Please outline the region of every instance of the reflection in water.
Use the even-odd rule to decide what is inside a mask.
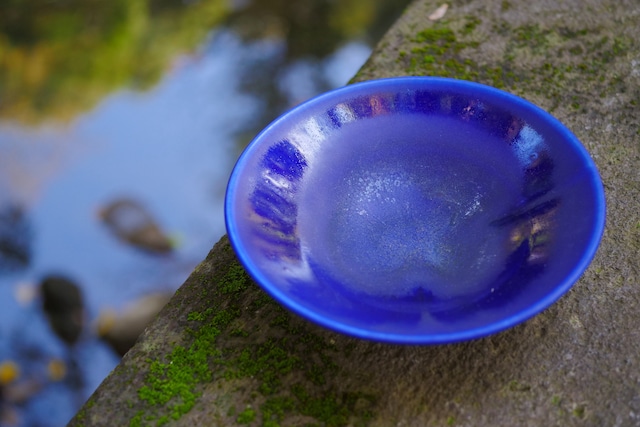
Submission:
[[[0,206],[0,275],[7,272],[13,272],[17,270],[26,268],[30,262],[32,255],[32,238],[31,227],[27,218],[24,209],[18,206],[10,204],[4,206]]]
[[[100,210],[99,215],[101,219],[115,236],[136,247],[154,253],[167,253],[172,251],[172,243],[162,230],[148,210],[138,202],[134,200],[125,198],[120,198],[110,203],[105,207]]]
[[[12,384],[1,384],[0,425],[61,427],[118,361],[118,356],[96,337],[98,332],[121,354],[131,342],[130,337],[113,344],[112,336],[126,319],[126,329],[133,329],[129,310],[117,310],[130,301],[152,301],[159,291],[166,297],[180,284],[223,232],[222,200],[229,171],[240,150],[255,133],[282,111],[317,93],[344,84],[369,55],[370,48],[409,1],[311,0],[302,2],[209,0],[180,2],[133,0],[103,2],[27,0],[13,3],[8,13],[0,13],[0,100],[0,298],[0,360],[16,361],[21,374]],[[52,331],[37,284],[52,271],[67,274],[81,290],[87,319],[83,331],[72,346]],[[137,234],[153,217],[155,249],[171,250],[160,258],[152,252],[134,250],[141,246]],[[207,31],[226,14],[230,16],[225,28],[214,29],[210,39],[193,54],[175,57],[175,52],[201,43]],[[35,122],[54,118],[66,119],[66,123],[27,128],[9,120]],[[137,209],[102,211],[113,200],[129,200],[125,207],[144,206],[144,213]],[[150,92],[121,91],[99,100],[116,87],[145,88],[160,81]],[[99,316],[105,306],[113,306],[120,315]],[[272,230],[288,230],[289,223],[271,224]],[[290,246],[288,256],[300,256],[296,245]],[[96,317],[101,319],[99,332],[93,329]],[[16,390],[28,391],[18,400]],[[174,64],[162,79],[167,64]]]
[[[171,294],[224,232],[222,206],[227,177],[239,151],[256,132],[283,110],[322,90],[345,84],[366,58],[371,48],[361,41],[338,38],[324,48],[329,57],[306,56],[302,60],[286,47],[289,40],[296,40],[296,33],[287,34],[286,39],[270,38],[243,43],[234,32],[220,28],[195,54],[176,58],[172,68],[151,92],[120,91],[106,98],[93,109],[63,125],[53,124],[31,129],[8,121],[0,122],[0,201],[12,200],[24,210],[4,210],[0,222],[0,269],[0,360],[13,360],[19,363],[21,375],[15,384],[38,384],[18,408],[13,401],[0,415],[11,412],[15,417],[11,425],[63,426],[80,404],[115,365],[132,340],[111,340],[125,318],[128,330],[132,329],[128,310],[119,310],[130,301],[148,301],[156,293]],[[41,296],[33,296],[41,278],[53,271],[66,273],[82,289],[86,319],[84,331],[73,346],[73,361],[69,357],[70,345],[53,333],[48,318],[42,310]],[[158,258],[152,252],[135,250],[140,239],[133,236],[141,220],[152,218],[162,235],[160,247],[167,248],[169,235],[171,252]],[[265,211],[275,208],[270,198],[279,184],[295,183],[295,174],[285,164],[255,198]],[[120,209],[116,219],[100,210],[117,200],[127,200],[127,206],[144,206],[144,215],[138,209],[126,210],[123,224]],[[68,374],[48,375],[51,360],[63,361]],[[292,222],[270,223],[273,238],[279,231],[291,232]],[[295,161],[295,153],[283,144],[281,154],[299,167],[304,168],[304,159]],[[291,243],[285,256],[299,257],[299,245]],[[104,307],[115,307],[116,317],[104,312]],[[314,72],[298,74],[309,63]],[[116,353],[97,337],[100,332]],[[318,35],[313,36],[315,46],[320,46]],[[107,69],[119,70],[114,62]],[[100,330],[93,329],[98,317]],[[394,2],[396,8],[402,8],[402,2]],[[292,8],[301,2],[288,2]],[[111,230],[122,239],[114,239]]]
[[[50,275],[43,278],[39,286],[42,303],[42,308],[51,329],[57,337],[61,339],[67,347],[66,355],[59,359],[59,363],[64,367],[62,372],[58,373],[56,381],[60,381],[67,386],[74,395],[74,399],[77,404],[81,404],[84,400],[83,390],[85,386],[84,373],[80,370],[76,347],[82,334],[86,332],[85,328],[86,316],[84,300],[80,286],[66,277],[58,275]],[[54,371],[53,376],[57,376]]]
[[[40,285],[40,291],[42,298],[43,310],[51,328],[58,337],[68,345],[72,346],[76,344],[84,328],[85,315],[84,302],[80,288],[77,284],[65,277],[52,275],[45,277]]]
[[[172,292],[162,292],[145,295],[140,298],[128,303],[124,309],[120,312],[110,309],[103,310],[98,317],[96,322],[97,326],[97,335],[122,357],[134,345],[138,337],[160,311],[169,301],[173,294]]]
[[[22,0],[3,4],[0,16],[0,79],[0,113],[1,117],[27,121],[37,121],[51,118],[70,120],[78,113],[91,107],[110,92],[123,86],[145,88],[157,82],[175,55],[200,43],[212,27],[229,13],[229,2],[222,0],[207,0],[183,2],[174,2],[159,0],[118,0],[98,2],[88,2],[81,0],[51,1],[43,0]]]

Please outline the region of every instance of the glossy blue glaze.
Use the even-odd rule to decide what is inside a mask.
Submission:
[[[388,342],[418,344],[446,343],[481,337],[518,324],[550,306],[576,282],[594,256],[604,228],[605,208],[603,188],[595,165],[577,138],[555,118],[531,103],[506,92],[475,83],[442,78],[406,77],[365,82],[338,89],[301,104],[272,123],[250,143],[236,164],[227,189],[225,212],[228,235],[239,259],[258,284],[289,309],[321,325],[357,337]]]

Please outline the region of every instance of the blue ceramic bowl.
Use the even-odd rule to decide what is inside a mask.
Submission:
[[[417,344],[447,343],[485,336],[520,323],[551,305],[577,281],[595,254],[604,228],[605,208],[603,189],[596,167],[577,138],[555,118],[533,104],[511,94],[479,84],[442,78],[408,77],[364,82],[329,92],[296,107],[273,122],[250,143],[237,162],[227,188],[225,212],[228,235],[241,262],[259,285],[286,307],[316,323],[353,336],[387,342]]]

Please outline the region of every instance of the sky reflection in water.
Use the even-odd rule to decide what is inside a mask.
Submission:
[[[150,92],[121,91],[109,96],[95,108],[64,127],[49,125],[33,129],[0,122],[0,206],[9,203],[25,206],[33,234],[31,262],[25,270],[0,274],[0,359],[22,360],[22,376],[41,375],[48,358],[65,358],[68,350],[51,333],[37,301],[16,304],[15,293],[21,283],[36,283],[45,273],[58,272],[70,276],[81,285],[87,309],[86,338],[77,345],[77,356],[85,384],[82,396],[77,396],[62,383],[51,383],[26,404],[21,414],[24,425],[61,426],[74,414],[78,404],[90,394],[120,359],[88,331],[102,307],[121,307],[126,301],[151,291],[176,289],[224,232],[223,198],[228,176],[240,150],[235,144],[238,133],[254,131],[256,115],[264,114],[265,103],[259,98],[240,92],[241,78],[257,71],[237,72],[281,54],[284,45],[275,41],[244,44],[230,31],[217,32],[196,54],[179,58],[164,79]],[[119,197],[132,197],[149,209],[163,229],[178,242],[176,251],[170,255],[154,256],[123,245],[99,221],[98,210]],[[318,74],[333,87],[345,84],[369,55],[370,48],[361,43],[349,43],[321,63],[304,60],[296,61],[281,74],[278,87],[292,105],[315,95],[324,89],[317,84]],[[42,355],[29,361],[25,353]],[[267,112],[273,119],[281,111]]]

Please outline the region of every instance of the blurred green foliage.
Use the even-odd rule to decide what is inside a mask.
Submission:
[[[0,116],[27,122],[37,121],[45,117],[60,120],[70,119],[75,114],[90,107],[111,90],[124,85],[136,88],[145,88],[156,82],[176,53],[193,48],[200,42],[208,32],[228,14],[229,8],[226,0],[202,0],[190,2],[167,0],[3,0],[0,6]]]
[[[230,14],[228,21],[229,25],[246,40],[273,37],[285,40],[287,45],[286,55],[290,59],[305,57],[321,58],[331,53],[341,44],[349,40],[356,38],[372,43],[376,42],[411,0],[301,0],[297,1],[287,0],[252,0],[244,7]]]
[[[92,106],[110,91],[125,86],[136,89],[146,89],[157,81],[174,56],[197,46],[214,27],[224,22],[245,40],[275,38],[287,44],[283,65],[301,57],[323,58],[349,39],[358,38],[372,43],[376,41],[410,0],[250,0],[246,2],[227,0],[0,0],[0,118],[30,123],[44,119],[67,120]],[[273,86],[273,75],[264,70],[262,77],[263,83]],[[256,81],[247,85],[263,85]]]

